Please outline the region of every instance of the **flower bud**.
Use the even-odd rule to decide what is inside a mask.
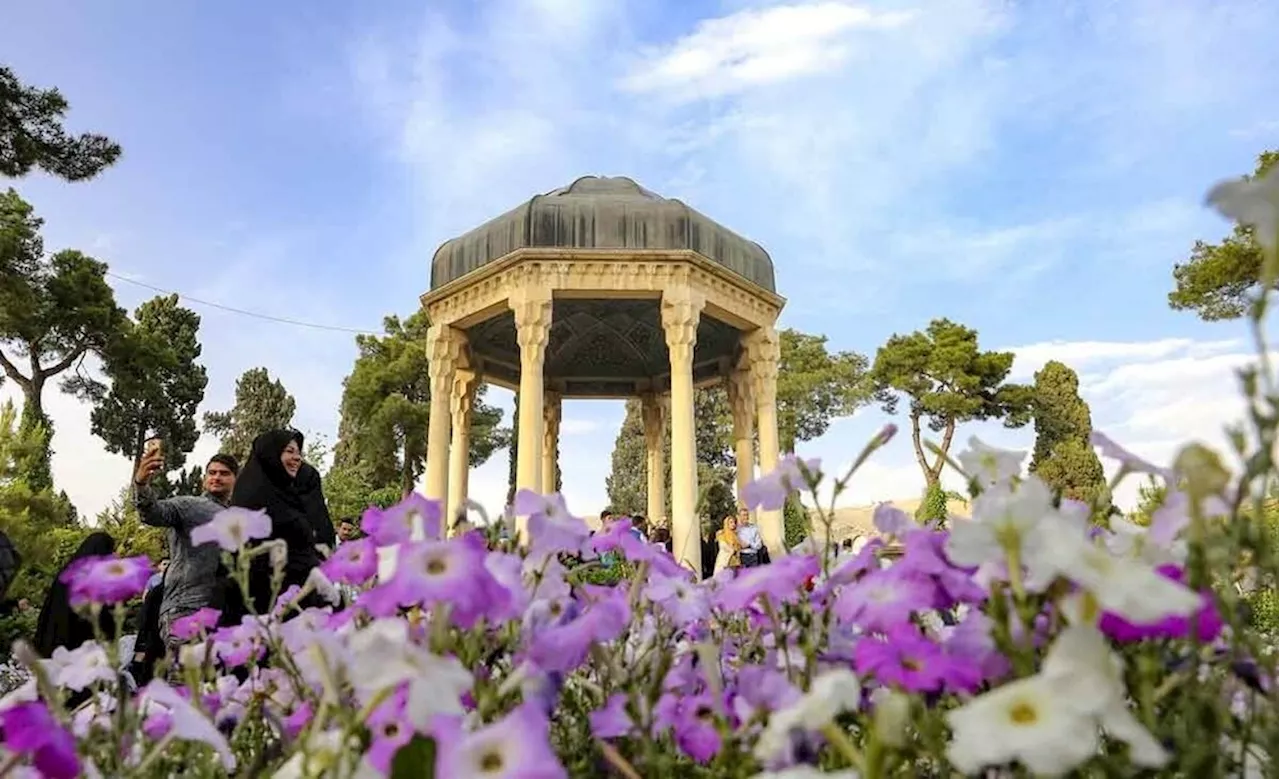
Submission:
[[[1192,498],[1199,500],[1209,496],[1222,494],[1230,482],[1231,474],[1224,466],[1218,454],[1202,444],[1193,443],[1184,447],[1177,455],[1174,465],[1175,472],[1186,482],[1186,491]]]
[[[894,748],[900,748],[906,743],[910,721],[910,699],[900,692],[886,688],[879,688],[871,695],[873,710],[873,734],[881,743]]]

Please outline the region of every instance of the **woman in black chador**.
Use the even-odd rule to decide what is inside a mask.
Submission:
[[[293,585],[303,586],[311,570],[321,562],[314,533],[303,498],[298,489],[297,476],[303,464],[302,456],[303,438],[301,433],[291,430],[276,430],[261,434],[254,441],[251,454],[235,483],[230,506],[266,511],[271,520],[272,530],[269,539],[284,541],[288,548],[281,593]],[[271,567],[268,555],[259,555],[251,566],[249,588],[257,614],[267,613],[271,607]],[[224,603],[223,623],[238,623],[245,612],[236,588],[233,584]],[[299,605],[303,607],[313,605],[313,598]]]
[[[74,650],[84,642],[96,638],[93,624],[75,611],[70,604],[68,586],[62,580],[63,575],[74,563],[89,557],[109,556],[114,553],[116,543],[111,535],[101,531],[92,533],[84,539],[71,558],[54,579],[49,589],[38,619],[34,647],[41,657],[49,658],[58,646]],[[103,608],[99,621],[99,628],[107,639],[115,639],[115,627],[111,609]]]
[[[336,532],[323,493],[321,473],[313,466],[304,461],[299,469],[295,482],[304,510],[312,529],[316,543],[325,547],[332,553],[337,543]]]

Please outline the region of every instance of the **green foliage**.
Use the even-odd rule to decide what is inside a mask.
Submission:
[[[736,514],[738,504],[734,491],[734,470],[723,466],[714,466],[701,462],[697,464],[699,495],[696,514],[714,519]],[[645,514],[643,509],[632,513]],[[666,516],[670,516],[669,509]]]
[[[130,490],[127,486],[112,503],[97,514],[94,527],[115,537],[117,544],[116,554],[123,557],[144,555],[155,563],[166,556],[166,542],[163,530],[143,524],[134,505]]]
[[[0,530],[6,534],[23,557],[23,565],[6,596],[11,599],[28,598],[38,607],[52,578],[82,539],[85,531],[71,519],[74,515],[64,495],[56,495],[49,487],[33,488],[26,477],[23,462],[30,459],[33,452],[45,451],[44,435],[39,432],[24,431],[17,422],[17,414],[12,401],[0,405]]]
[[[1089,440],[1092,429],[1090,409],[1079,393],[1078,375],[1062,362],[1050,361],[1034,377],[1032,408],[1036,438],[1029,471],[1039,475],[1049,487],[1064,497],[1092,504],[1103,499],[1107,488],[1104,470]]]
[[[393,315],[384,319],[385,336],[357,336],[358,355],[351,373],[344,382],[338,443],[335,448],[335,468],[346,469],[348,479],[365,479],[365,486],[370,492],[396,486],[400,494],[413,490],[425,467],[427,431],[430,413],[430,380],[425,342],[429,323],[421,310],[403,321]],[[500,426],[502,412],[483,402],[485,386],[478,386],[472,416],[469,458],[473,467],[486,461],[495,450],[507,444],[508,431]]]
[[[946,521],[948,517],[948,492],[941,486],[940,482],[933,482],[926,485],[922,500],[915,513],[915,518],[922,523],[940,524]]]
[[[48,381],[76,365],[89,353],[106,358],[128,322],[124,311],[116,305],[114,294],[104,277],[108,266],[76,251],[66,250],[46,257],[39,232],[43,221],[34,216],[34,210],[11,189],[0,196],[0,368],[23,392],[22,427],[30,433],[42,425],[51,437],[52,427],[43,409],[43,392]],[[52,484],[48,449],[41,457],[33,458],[26,478],[36,490]],[[28,365],[25,373],[17,366]]]
[[[389,775],[390,779],[432,779],[435,775],[436,753],[435,740],[415,734],[410,741],[397,750],[392,760]]]
[[[296,402],[279,380],[272,380],[266,367],[247,370],[236,382],[234,408],[225,412],[205,412],[204,420],[207,431],[221,436],[220,451],[235,456],[240,463],[246,462],[254,439],[263,432],[288,427],[296,409]]]
[[[815,439],[826,432],[832,420],[848,416],[872,400],[874,388],[868,372],[868,360],[864,355],[849,351],[828,353],[826,336],[808,334],[789,328],[779,331],[780,353],[777,387],[777,411],[779,442],[782,452],[793,452],[799,442]]]
[[[10,659],[11,648],[15,640],[21,639],[31,641],[35,635],[41,602],[31,601],[31,608],[24,612],[15,610],[8,615],[0,618],[0,664],[8,663]]]
[[[647,509],[647,455],[641,401],[635,398],[626,400],[624,417],[611,457],[611,472],[606,478],[606,489],[610,507],[614,510],[626,514],[644,513]],[[669,453],[669,443],[664,435],[665,450]]]
[[[805,509],[797,496],[793,495],[787,499],[783,509],[784,531],[784,545],[788,550],[793,548],[809,536],[809,518]]]
[[[1265,255],[1254,237],[1252,227],[1237,224],[1231,235],[1215,245],[1196,240],[1187,262],[1174,265],[1173,273],[1175,288],[1168,296],[1169,306],[1176,310],[1192,310],[1204,321],[1236,320],[1245,314],[1247,302],[1258,293]],[[1277,164],[1277,151],[1264,151],[1258,158],[1256,169],[1249,179],[1261,178]]]
[[[182,468],[200,436],[196,423],[197,408],[203,400],[208,380],[205,368],[197,363],[202,351],[198,336],[201,319],[198,314],[179,305],[177,295],[157,296],[139,306],[119,345],[111,351],[103,369],[108,383],[82,377],[75,377],[67,386],[94,405],[91,415],[91,431],[105,442],[107,450],[128,457],[135,467],[142,455],[144,442],[153,435],[164,439],[165,473]]]
[[[946,319],[934,319],[925,330],[905,335],[894,334],[878,351],[870,374],[876,388],[875,397],[886,413],[895,414],[899,401],[904,397],[908,400],[911,438],[927,486],[939,481],[945,458],[940,454],[930,464],[923,447],[921,421],[926,422],[931,430],[943,433],[939,448],[943,454],[949,451],[957,425],[964,422],[1001,418],[1007,428],[1021,427],[1030,421],[1032,392],[1028,386],[1005,383],[1014,359],[1013,352],[980,352],[976,331]]]
[[[19,178],[38,168],[51,175],[70,181],[85,180],[91,178],[116,161],[121,153],[120,146],[102,135],[87,133],[76,136],[68,135],[62,125],[69,103],[56,88],[42,89],[22,84],[10,68],[0,66],[0,176]]]

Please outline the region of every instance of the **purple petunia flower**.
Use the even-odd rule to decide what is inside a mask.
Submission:
[[[80,775],[81,765],[76,750],[75,737],[57,722],[43,702],[36,701],[16,704],[0,712],[0,729],[3,733],[5,747],[12,752],[28,756],[41,776],[51,779],[73,779]]]
[[[896,573],[895,568],[873,571],[854,583],[842,589],[831,609],[839,620],[855,623],[865,631],[887,631],[909,620],[915,612],[932,608],[935,596],[935,588],[932,583],[921,579]]]
[[[609,697],[601,708],[591,712],[589,716],[591,729],[594,736],[601,739],[608,739],[626,736],[630,734],[634,728],[634,723],[626,710],[628,696],[623,693],[615,693]]]
[[[510,602],[510,595],[485,566],[486,551],[482,537],[476,534],[468,534],[450,541],[425,541],[402,544],[399,549],[395,572],[390,581],[363,594],[358,603],[369,606],[372,612],[380,616],[390,616],[398,606],[414,604],[429,607],[441,603],[449,605],[450,620],[459,627],[468,628],[480,619],[505,610]]]
[[[646,598],[660,606],[676,625],[681,626],[705,618],[710,611],[710,596],[708,591],[691,581],[687,573],[682,571],[681,574],[670,576],[655,574],[650,576],[645,592]]]
[[[696,695],[685,696],[669,693],[662,696],[655,707],[654,718],[655,729],[661,731],[670,730],[678,748],[692,759],[701,763],[707,763],[719,753],[722,747],[722,741],[715,717],[725,708],[709,693],[704,692]]]
[[[216,628],[221,615],[219,610],[206,607],[174,620],[170,627],[170,633],[175,637],[181,640],[186,641],[202,636],[209,631]]]
[[[631,563],[648,563],[651,570],[663,576],[672,577],[681,576],[687,578],[691,572],[682,566],[662,547],[645,541],[636,535],[630,518],[620,518],[613,521],[607,528],[591,537],[588,548],[595,553],[604,553],[612,551],[620,551]]]
[[[567,672],[581,665],[585,660],[590,646],[615,640],[632,619],[625,592],[612,597],[599,599],[587,607],[575,617],[569,617],[558,625],[546,628],[536,633],[529,642],[528,656],[531,661],[544,671]]]
[[[1221,633],[1224,623],[1217,609],[1212,593],[1206,589],[1202,594],[1202,606],[1192,617],[1168,616],[1154,623],[1142,625],[1129,622],[1119,615],[1104,611],[1099,622],[1099,628],[1106,635],[1120,642],[1134,642],[1152,638],[1163,638],[1180,639],[1189,638],[1193,632],[1201,643],[1211,642]],[[1155,569],[1160,575],[1170,580],[1183,583],[1185,579],[1184,571],[1176,565],[1166,564]]]
[[[361,521],[361,528],[373,541],[376,546],[386,546],[408,542],[417,538],[437,541],[442,535],[442,509],[439,501],[431,500],[416,493],[411,493],[395,505],[385,509],[371,507],[364,512]]]
[[[335,549],[333,553],[321,566],[322,572],[334,583],[358,586],[365,584],[377,573],[379,561],[376,542],[370,537],[366,537],[342,543]]]
[[[741,498],[748,508],[769,511],[780,510],[790,494],[807,487],[807,478],[820,478],[820,460],[815,458],[803,460],[791,453],[781,458],[775,470],[745,485]]]
[[[933,582],[937,589],[933,605],[936,609],[947,609],[961,603],[978,604],[984,601],[987,593],[973,578],[974,569],[959,568],[950,563],[945,551],[948,537],[948,533],[926,530],[909,531],[903,539],[904,551],[903,557],[894,564],[893,571],[900,576],[907,576]]]
[[[470,732],[464,732],[457,719],[443,719],[438,722],[435,733],[438,750],[435,775],[442,777],[462,777],[483,775],[492,779],[562,779],[568,775],[550,745],[548,720],[529,706],[519,706],[503,719]]]
[[[91,603],[106,605],[124,602],[144,592],[152,571],[151,562],[144,556],[121,558],[109,556],[83,558],[67,568],[59,579],[68,586],[70,603],[74,607]]]
[[[889,630],[884,636],[866,637],[859,642],[855,650],[854,667],[859,675],[874,677],[883,684],[909,692],[938,692],[948,685],[955,675],[954,662],[937,644],[927,638],[912,624],[904,623]]]
[[[262,624],[253,616],[246,616],[240,625],[221,628],[213,634],[213,648],[219,659],[228,667],[239,667],[259,658],[265,654]]]
[[[408,698],[408,685],[401,687],[372,711],[365,723],[371,735],[370,746],[364,758],[383,775],[390,775],[391,765],[397,751],[412,739],[414,732],[405,715],[405,710]]]
[[[799,598],[807,581],[820,572],[821,565],[815,557],[804,555],[788,555],[767,565],[743,569],[732,579],[722,585],[715,598],[717,607],[729,612],[741,611],[762,596],[776,604],[795,601]]]
[[[564,499],[560,494],[542,495],[527,489],[522,489],[515,496],[511,510],[518,516],[528,517],[528,529],[531,555],[538,558],[564,551],[577,552],[590,534],[590,529],[584,520],[570,514]]]

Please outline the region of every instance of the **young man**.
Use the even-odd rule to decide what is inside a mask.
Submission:
[[[219,584],[217,573],[221,552],[216,543],[196,546],[191,543],[191,530],[206,523],[226,507],[231,497],[239,467],[234,457],[224,454],[214,455],[206,466],[202,496],[178,496],[157,501],[151,489],[150,480],[163,466],[163,453],[157,451],[144,456],[134,474],[135,504],[142,522],[152,526],[166,528],[169,557],[159,617],[160,633],[167,647],[177,645],[170,637],[170,626],[176,620],[211,604]]]
[[[743,567],[755,567],[765,562],[761,559],[763,547],[762,538],[758,527],[752,520],[751,513],[746,506],[739,506],[737,521],[737,533],[741,547],[740,557]]]

